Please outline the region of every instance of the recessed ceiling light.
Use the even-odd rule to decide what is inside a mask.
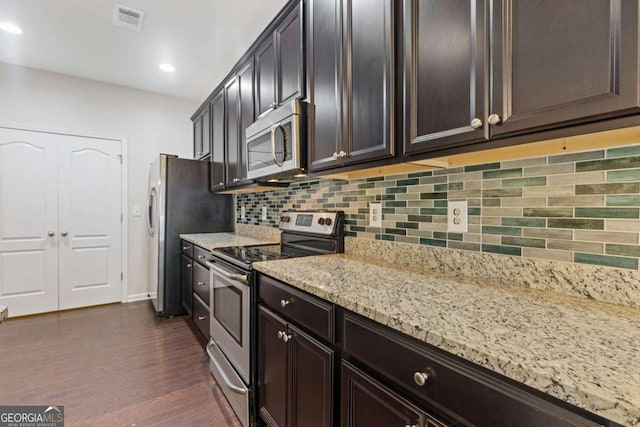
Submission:
[[[163,71],[168,72],[173,72],[175,71],[175,67],[172,65],[168,63],[162,63],[164,64],[159,64],[159,68]]]
[[[0,22],[0,30],[2,30],[9,33],[16,34],[22,34],[23,32],[21,28],[14,24],[9,22]]]

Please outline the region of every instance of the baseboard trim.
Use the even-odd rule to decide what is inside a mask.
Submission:
[[[126,303],[128,303],[146,300],[150,299],[150,296],[146,293],[141,293],[139,294],[133,294],[128,296]]]

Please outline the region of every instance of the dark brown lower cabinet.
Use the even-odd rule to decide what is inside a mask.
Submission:
[[[330,349],[299,329],[260,306],[258,315],[259,355],[258,359],[259,385],[259,412],[264,422],[273,427],[332,427],[333,409],[333,370],[334,352]]]
[[[343,362],[342,371],[342,403],[341,426],[346,427],[386,427],[390,426],[407,427],[444,427],[445,425],[431,417],[411,403],[377,382],[367,375],[347,362]]]

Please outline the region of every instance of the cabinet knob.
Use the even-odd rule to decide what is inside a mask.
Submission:
[[[219,184],[220,186],[224,185],[224,182],[220,182]]]
[[[55,236],[55,232],[54,231],[50,231],[46,234],[50,237],[51,237]]]
[[[338,153],[336,152],[334,152],[332,156],[334,160],[337,160],[339,157]]]
[[[184,251],[186,251],[190,249],[190,247],[188,246],[183,246],[182,249]]]
[[[348,155],[345,151],[341,151],[338,153],[338,157],[340,158],[344,158],[349,156]]]
[[[240,179],[239,178],[235,178],[234,177],[233,182],[237,182],[236,183],[240,181]]]
[[[285,333],[282,338],[282,339],[286,344],[292,337],[292,336]]]
[[[207,258],[203,255],[198,255],[198,259],[204,259]]]
[[[483,124],[482,120],[478,118],[473,118],[470,124],[472,128],[476,129],[481,128]]]
[[[200,280],[197,284],[200,286],[204,286],[205,284],[205,282],[201,281]]]
[[[501,121],[501,119],[499,115],[495,114],[491,114],[488,118],[487,120],[489,124],[494,125],[499,124]]]
[[[419,427],[419,425],[417,424],[408,424],[404,427]]]
[[[282,299],[280,302],[281,307],[284,308],[288,305],[292,303],[293,302],[288,300]]]
[[[429,374],[422,372],[415,372],[414,375],[414,382],[419,386],[424,386],[427,382],[429,378]]]
[[[198,320],[202,321],[203,320],[207,319],[207,316],[198,316]]]
[[[192,268],[192,264],[190,263],[189,262],[186,266],[188,267],[186,268]]]

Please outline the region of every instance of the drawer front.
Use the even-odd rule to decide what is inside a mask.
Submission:
[[[203,265],[205,265],[207,259],[211,257],[211,252],[198,246],[194,246],[193,249],[193,256],[194,260]]]
[[[210,331],[209,329],[210,321],[209,317],[210,315],[208,306],[194,293],[193,300],[193,320],[196,326],[203,334],[207,339],[210,337]]]
[[[204,267],[197,263],[193,263],[193,290],[203,301],[208,302],[210,301],[210,285],[209,268]]]
[[[181,243],[181,248],[182,254],[190,258],[193,258],[193,249],[194,245],[191,243],[184,240],[182,240]]]
[[[306,294],[276,280],[259,274],[258,284],[260,300],[274,311],[291,321],[297,325],[307,329],[314,334],[323,339],[330,342],[334,342],[334,305],[317,298]]]
[[[605,425],[585,418],[499,379],[489,375],[479,368],[475,368],[431,348],[426,344],[420,345],[399,333],[389,330],[374,322],[345,312],[344,321],[344,354],[361,362],[373,372],[382,376],[429,405],[465,424],[480,426],[518,426],[523,427],[546,426],[600,426]]]

